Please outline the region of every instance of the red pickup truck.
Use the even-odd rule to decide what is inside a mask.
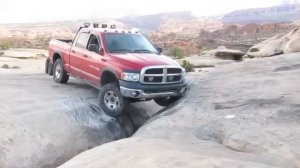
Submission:
[[[151,43],[142,35],[134,30],[125,30],[117,29],[113,26],[95,24],[91,25],[85,24],[85,26],[81,27],[73,40],[51,40],[49,46],[49,56],[46,62],[45,72],[53,76],[54,81],[58,83],[67,83],[70,76],[82,80],[88,84],[97,88],[100,90],[99,96],[100,106],[106,113],[112,116],[119,116],[130,102],[146,101],[154,99],[156,103],[162,106],[166,106],[180,98],[187,91],[187,84],[185,80],[185,70],[174,60],[161,54],[162,50]]]

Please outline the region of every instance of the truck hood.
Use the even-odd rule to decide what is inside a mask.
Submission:
[[[180,66],[180,64],[176,61],[168,57],[163,55],[151,54],[145,53],[147,54],[141,53],[129,53],[125,54],[121,53],[123,54],[110,54],[111,57],[113,61],[118,63],[121,64],[128,69],[140,70],[144,67],[146,66],[165,65]]]

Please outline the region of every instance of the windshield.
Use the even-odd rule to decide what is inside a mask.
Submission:
[[[134,53],[158,53],[156,49],[144,36],[137,34],[124,34],[110,33],[106,33],[105,36],[106,45],[108,52],[113,53],[129,53],[127,52]]]

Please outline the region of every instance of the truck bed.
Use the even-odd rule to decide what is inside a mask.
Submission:
[[[72,41],[74,40],[64,39],[54,39],[50,41],[49,46],[49,58],[51,63],[53,64],[53,57],[54,53],[57,53],[61,55],[64,61],[65,65],[65,68],[68,72],[69,70],[69,58],[70,50],[72,45]]]

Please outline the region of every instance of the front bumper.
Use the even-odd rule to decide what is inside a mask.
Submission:
[[[185,93],[187,89],[187,83],[188,82],[184,81],[181,83],[176,84],[148,85],[142,84],[138,82],[129,82],[121,80],[119,81],[121,93],[124,97],[130,98],[141,99],[150,99],[162,97],[170,97],[179,96]]]

